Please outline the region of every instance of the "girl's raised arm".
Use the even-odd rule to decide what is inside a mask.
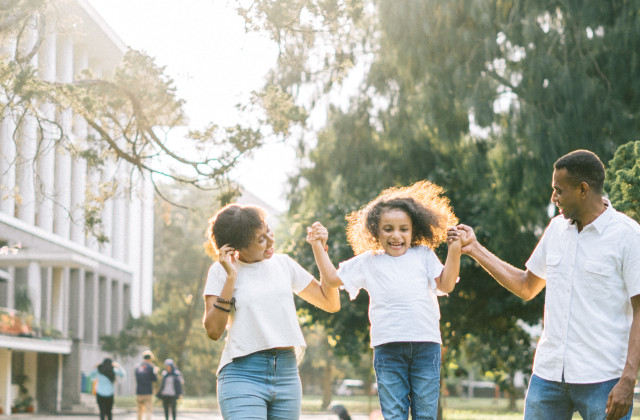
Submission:
[[[462,242],[460,236],[448,235],[448,252],[443,271],[438,278],[435,279],[438,289],[439,290],[444,293],[448,293],[452,292],[459,277]],[[448,229],[453,230],[457,229],[455,226]],[[463,235],[466,233],[462,232],[458,235]]]
[[[312,226],[307,229],[307,236],[306,241],[311,244],[315,259],[320,272],[320,281],[314,280],[303,290],[298,295],[305,300],[314,305],[329,312],[337,312],[340,308],[339,292],[338,287],[343,284],[337,275],[337,271],[326,252],[328,248],[326,244],[328,237],[328,231],[321,223],[315,222]]]

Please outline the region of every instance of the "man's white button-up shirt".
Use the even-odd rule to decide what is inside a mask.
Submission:
[[[561,216],[553,218],[525,266],[535,275],[546,280],[546,287],[543,332],[538,344],[534,361],[533,373],[544,379],[559,382],[563,380],[568,383],[596,383],[620,377],[625,364],[632,316],[630,297],[640,294],[640,227],[636,221],[615,210],[606,199],[607,209],[594,221],[578,232],[577,227]]]

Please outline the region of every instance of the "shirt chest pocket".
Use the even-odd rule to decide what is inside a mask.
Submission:
[[[601,262],[593,261],[587,261],[584,265],[584,278],[582,279],[586,291],[595,299],[605,299],[610,296],[615,272],[615,267],[609,264],[605,264]]]

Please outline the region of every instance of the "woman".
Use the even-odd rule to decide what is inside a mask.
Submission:
[[[210,339],[218,340],[228,328],[225,346],[218,369],[217,396],[224,420],[266,419],[281,420],[294,420],[300,417],[302,392],[297,363],[305,344],[296,313],[293,294],[329,312],[336,312],[340,307],[338,290],[314,279],[312,275],[287,255],[274,253],[274,237],[267,224],[264,210],[258,207],[232,204],[223,208],[211,219],[208,234],[219,255],[219,260],[211,266],[204,291],[205,305],[204,326]],[[326,252],[324,246],[329,232],[314,225],[309,230],[307,240],[311,245],[315,255]]]
[[[89,374],[90,377],[97,380],[96,389],[96,397],[100,412],[100,420],[112,420],[112,411],[114,400],[114,385],[116,380],[116,376],[123,378],[125,374],[124,370],[116,363],[109,358],[105,358],[102,363],[92,370]]]
[[[165,359],[164,364],[166,369],[162,373],[162,381],[160,387],[156,396],[163,401],[163,405],[165,416],[165,420],[169,420],[169,411],[171,410],[173,420],[176,420],[176,415],[177,401],[180,397],[183,391],[184,380],[182,374],[176,367],[172,359]]]

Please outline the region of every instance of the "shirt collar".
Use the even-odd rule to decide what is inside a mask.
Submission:
[[[603,197],[603,201],[605,205],[605,211],[601,214],[591,223],[598,233],[601,234],[604,230],[609,221],[613,215],[615,211],[612,206],[609,200]]]
[[[612,216],[615,210],[608,199],[603,197],[603,201],[605,205],[605,211],[598,216],[595,220],[585,227],[592,226],[600,234],[602,233]],[[563,219],[566,223],[565,229],[570,229],[574,228],[577,229],[575,220],[571,220]],[[562,217],[561,215],[556,217]]]

